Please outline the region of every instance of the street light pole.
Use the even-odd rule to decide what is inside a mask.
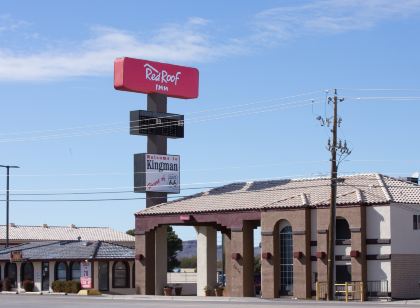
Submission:
[[[6,185],[6,248],[10,247],[9,246],[9,193],[10,189],[9,185],[10,181],[9,182],[10,174],[10,168],[19,168],[19,166],[0,165],[0,167],[6,168],[7,172]]]

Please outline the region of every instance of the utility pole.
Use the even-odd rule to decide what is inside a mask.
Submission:
[[[0,167],[6,168],[7,172],[6,185],[6,246],[4,247],[8,248],[9,246],[9,190],[10,192],[9,184],[10,172],[10,168],[19,168],[19,166],[0,165]]]
[[[329,301],[334,300],[335,290],[335,281],[334,277],[335,267],[335,237],[336,232],[335,228],[336,218],[337,181],[338,179],[338,166],[342,160],[352,153],[348,148],[345,140],[343,144],[341,140],[338,140],[338,128],[340,125],[342,120],[338,116],[338,103],[345,100],[342,98],[338,98],[336,88],[334,91],[334,96],[328,98],[328,103],[333,103],[333,117],[324,119],[320,116],[316,118],[321,121],[321,126],[328,126],[332,125],[331,133],[333,138],[328,140],[327,150],[331,153],[331,180],[330,184],[331,190],[330,198],[329,219],[328,238],[327,261],[327,296]],[[339,157],[337,160],[337,153],[338,152]]]
[[[334,299],[334,284],[335,244],[335,231],[336,209],[337,181],[337,160],[336,158],[337,150],[337,92],[335,89],[334,93],[333,104],[333,117],[332,140],[332,144],[330,149],[331,155],[331,194],[329,214],[328,244],[327,269],[328,300],[330,301]]]

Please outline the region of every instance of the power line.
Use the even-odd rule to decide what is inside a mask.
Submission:
[[[361,100],[388,100],[395,101],[393,100],[400,101],[415,101],[420,100],[420,96],[397,96],[393,97],[389,96],[372,96],[358,97],[346,96],[346,99]]]
[[[242,104],[233,105],[229,105],[224,107],[207,109],[199,111],[187,113],[186,115],[189,115],[209,112],[219,110],[224,110],[253,105],[264,103],[279,101],[298,97],[305,96],[317,93],[322,92],[322,90],[317,90],[284,97],[272,99],[260,100],[253,102]],[[101,124],[90,124],[86,125],[67,128],[50,129],[44,130],[39,130],[22,132],[0,133],[0,135],[14,135],[27,134],[49,132],[83,129],[93,127],[113,126],[123,124],[126,122],[113,122],[115,123]],[[132,122],[138,122],[137,120],[135,121],[129,121]],[[146,120],[149,121],[150,119]],[[170,117],[172,116],[167,116]]]
[[[410,88],[337,88],[338,90],[353,91],[409,91],[420,92],[420,89]]]
[[[17,202],[87,202],[124,201],[141,200],[145,200],[145,197],[131,197],[127,198],[110,198],[88,199],[14,199],[10,201]],[[243,191],[241,190],[234,192],[224,192],[225,195],[254,193],[255,194],[268,192],[275,191],[289,191],[299,189],[315,188],[326,187],[330,187],[330,183],[326,181],[326,184],[320,185],[313,185],[297,186],[284,188],[253,190],[247,190]],[[380,188],[384,186],[380,185],[343,184],[338,184],[338,187],[369,188]],[[395,188],[407,190],[420,189],[420,186],[415,186],[413,183],[413,186],[407,186],[405,187],[397,185],[386,185],[387,188]],[[188,195],[168,196],[168,198],[188,198],[196,196],[197,195]],[[208,189],[209,187],[200,187],[199,189]],[[209,191],[198,193],[203,195]],[[231,185],[236,185],[242,183],[233,183]],[[220,187],[210,187],[214,189],[216,189]],[[330,179],[326,178],[323,180],[327,181]],[[369,193],[368,191],[365,192]],[[327,202],[328,200],[324,201]]]
[[[79,195],[97,194],[130,193],[134,193],[132,186],[124,186],[122,187],[107,187],[85,188],[65,188],[71,191],[60,191],[60,189],[19,189],[11,190],[11,194],[16,195],[74,195],[81,194]],[[200,182],[181,184],[181,190],[192,190],[197,189],[194,187],[189,187],[187,186],[217,184],[227,184],[247,182],[251,182],[290,179],[294,181],[299,181],[303,179],[312,179],[327,178],[327,173],[317,173],[319,175],[307,177],[309,175],[299,174],[278,177],[264,178],[257,178],[233,180],[214,181],[204,182]],[[409,172],[379,172],[375,171],[369,172],[358,172],[340,172],[340,176],[363,175],[377,174],[389,175],[393,174],[397,175],[406,174]],[[375,179],[364,179],[364,181],[378,181]],[[207,186],[199,188],[215,188],[215,186]],[[146,188],[144,187],[135,187],[138,188]],[[22,192],[30,192],[28,193],[20,193]],[[96,192],[90,190],[97,190]]]
[[[299,164],[314,164],[330,162],[327,160],[309,160],[307,161],[292,161],[284,162],[273,164],[260,164],[250,165],[248,164],[240,166],[230,166],[209,168],[189,169],[183,169],[182,172],[201,172],[219,170],[250,168],[270,167],[279,166]],[[139,172],[112,172],[90,173],[74,173],[48,174],[14,174],[13,177],[53,177],[66,176],[70,177],[77,176],[96,176],[113,175],[111,176],[125,175],[123,176],[129,175],[146,173],[147,171],[142,172],[138,171]],[[159,173],[158,171],[154,172],[148,172],[147,173]]]
[[[197,123],[230,118],[249,115],[256,114],[278,110],[283,110],[306,106],[316,104],[313,99],[308,100],[303,100],[306,101],[311,101],[311,103],[297,104],[304,101],[299,101],[289,103],[281,105],[277,105],[267,106],[263,108],[257,108],[239,111],[237,111],[230,113],[222,114],[222,116],[218,115],[210,116],[206,118],[201,118],[186,120],[183,122],[193,123],[193,124]],[[0,143],[16,142],[33,141],[44,141],[54,139],[74,137],[90,136],[94,135],[107,134],[115,132],[125,131],[128,129],[125,127],[123,128],[112,128],[90,132],[77,132],[70,134],[61,134],[38,136],[16,138],[0,139]],[[152,128],[165,127],[171,126],[174,124],[163,124],[157,127],[155,123],[149,126]],[[143,128],[149,128],[146,124],[145,126],[140,126]]]

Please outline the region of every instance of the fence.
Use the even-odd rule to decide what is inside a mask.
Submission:
[[[352,281],[353,282],[337,283],[334,284],[334,298],[337,300],[343,300],[347,302],[350,300],[364,301],[365,299],[364,295],[365,291],[364,285],[362,282]],[[316,282],[316,300],[326,300],[328,292],[328,286],[326,282]]]
[[[366,294],[368,298],[388,298],[390,297],[389,290],[388,282],[387,280],[384,280],[380,281],[368,281],[367,283]]]

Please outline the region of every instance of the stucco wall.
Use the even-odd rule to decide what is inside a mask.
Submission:
[[[391,223],[390,216],[391,212],[390,211],[391,207],[387,205],[385,206],[372,206],[366,207],[367,232],[367,239],[387,239],[391,238]]]
[[[392,266],[391,270],[392,276],[392,297],[397,298],[420,298],[420,230],[413,230],[413,215],[420,215],[419,205],[407,205],[393,204],[391,207],[391,234],[392,240],[391,244],[392,258]]]
[[[393,204],[395,205],[391,205],[391,229],[392,241],[391,246],[392,254],[420,254],[420,230],[413,230],[413,215],[415,214],[420,215],[419,206],[407,205],[397,205]]]

